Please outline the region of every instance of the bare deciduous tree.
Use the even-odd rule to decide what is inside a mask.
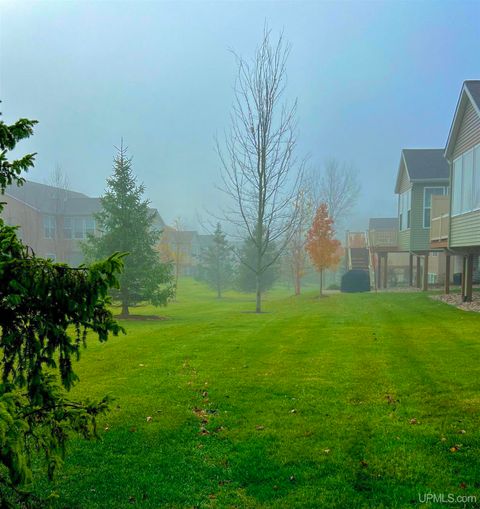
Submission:
[[[62,231],[63,227],[63,216],[65,213],[65,206],[68,196],[70,188],[68,175],[62,170],[61,166],[57,163],[49,176],[48,185],[51,186],[50,195],[52,202],[55,221],[55,232],[53,241],[55,248],[56,261],[67,261],[67,248],[64,242],[62,241],[63,235]]]
[[[291,48],[281,34],[275,45],[270,42],[270,31],[265,27],[262,40],[250,62],[235,54],[238,70],[234,91],[235,95],[230,130],[226,135],[223,148],[216,142],[222,166],[223,190],[231,200],[231,205],[224,213],[224,218],[236,229],[239,236],[251,240],[256,250],[255,264],[240,257],[240,261],[254,273],[256,280],[256,312],[261,313],[261,276],[278,258],[289,241],[298,218],[293,205],[303,173],[303,162],[298,162],[294,154],[296,143],[296,101],[289,107],[282,99],[286,83],[286,63]],[[266,258],[265,254],[274,247],[274,255]]]
[[[310,174],[310,186],[316,206],[318,207],[320,203],[326,203],[330,217],[333,221],[336,227],[337,231],[342,224],[351,212],[357,201],[360,191],[360,186],[356,172],[352,166],[345,163],[341,163],[337,160],[333,158],[327,160],[324,166],[324,171],[313,170]]]
[[[298,191],[294,206],[297,217],[296,227],[293,232],[290,241],[287,246],[286,253],[286,260],[290,267],[293,278],[295,295],[301,294],[301,286],[302,278],[305,273],[305,268],[307,261],[307,254],[305,248],[307,237],[307,232],[311,224],[313,218],[314,206],[307,190],[302,187]]]

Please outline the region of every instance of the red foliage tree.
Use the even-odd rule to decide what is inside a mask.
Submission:
[[[312,262],[316,269],[320,274],[320,296],[322,296],[323,286],[323,273],[325,269],[336,267],[340,260],[340,242],[334,238],[333,222],[328,213],[328,208],[325,203],[321,203],[316,212],[312,225],[307,234],[307,239],[305,248]]]

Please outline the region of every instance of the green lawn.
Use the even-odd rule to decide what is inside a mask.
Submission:
[[[71,509],[228,507],[317,508],[370,508],[441,507],[419,503],[418,495],[427,492],[477,496],[478,502],[465,507],[480,507],[480,315],[460,311],[418,293],[334,295],[318,300],[313,291],[296,298],[281,290],[267,296],[264,315],[245,313],[254,307],[251,297],[233,294],[218,302],[206,288],[186,280],[181,286],[178,301],[165,309],[141,308],[137,313],[165,313],[169,320],[124,323],[129,334],[101,344],[92,339],[76,368],[81,380],[73,392],[75,397],[100,397],[108,393],[116,398],[111,412],[101,420],[101,440],[96,442],[73,441],[66,462],[53,483],[41,483],[35,490],[43,495],[58,495],[54,507]]]

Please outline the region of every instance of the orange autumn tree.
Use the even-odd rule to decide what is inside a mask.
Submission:
[[[340,260],[340,242],[334,238],[333,222],[328,213],[328,208],[325,203],[321,203],[316,212],[312,225],[307,234],[307,238],[305,248],[315,268],[320,274],[320,296],[322,296],[323,288],[323,273],[325,269],[336,267]]]

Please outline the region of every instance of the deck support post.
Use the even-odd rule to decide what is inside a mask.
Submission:
[[[421,288],[421,257],[417,255],[416,258],[416,286],[417,288]]]
[[[412,287],[413,285],[413,254],[409,254],[409,286]]]
[[[449,294],[450,292],[450,284],[451,264],[451,255],[446,253],[445,277],[445,294]]]
[[[383,285],[381,286],[385,289],[387,289],[388,281],[388,252],[384,254],[383,276],[382,281]]]
[[[424,291],[428,291],[428,268],[429,256],[428,252],[424,255],[423,272],[423,281],[422,290]]]
[[[380,253],[378,253],[377,256],[377,282],[376,280],[377,286],[376,284],[378,290],[382,288],[382,257]]]
[[[468,302],[472,301],[473,293],[473,269],[474,259],[473,254],[468,254],[466,258],[465,257],[466,263],[466,273],[465,288],[464,301]]]
[[[466,255],[462,256],[462,264],[461,283],[461,290],[462,300],[465,300],[466,281],[467,271],[466,264],[467,266],[466,259]]]

